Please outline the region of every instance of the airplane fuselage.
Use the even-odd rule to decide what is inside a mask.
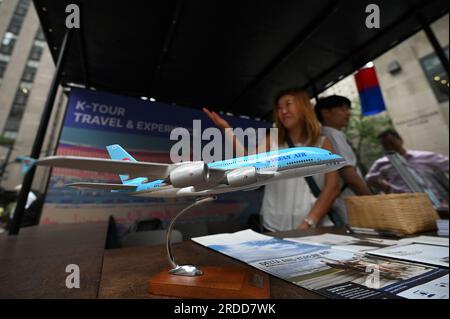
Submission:
[[[223,175],[216,178],[212,175],[209,182],[205,184],[179,188],[174,187],[162,179],[136,185],[136,190],[118,190],[113,192],[124,192],[134,196],[155,197],[190,197],[212,195],[243,190],[250,190],[266,184],[289,178],[302,177],[325,173],[339,169],[345,165],[345,160],[340,156],[323,149],[311,147],[298,147],[236,158],[226,160],[207,164],[210,169],[214,168],[215,173],[223,169],[225,175],[231,172],[252,172],[257,175],[252,181],[247,184],[240,186],[231,186],[223,182]]]

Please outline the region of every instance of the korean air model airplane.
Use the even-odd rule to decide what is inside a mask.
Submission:
[[[121,184],[101,183],[74,183],[67,186],[110,190],[114,192],[124,192],[134,196],[157,197],[168,197],[205,196],[242,190],[249,190],[257,188],[262,185],[288,178],[307,176],[337,170],[345,165],[345,160],[340,156],[320,148],[310,147],[297,147],[236,158],[210,163],[199,161],[168,164],[137,161],[119,145],[109,145],[107,149],[111,159],[67,156],[52,156],[36,160],[32,164],[43,166],[51,166],[120,174]]]

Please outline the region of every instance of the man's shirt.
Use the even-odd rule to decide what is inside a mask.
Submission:
[[[322,135],[326,136],[331,142],[334,149],[334,153],[342,156],[346,160],[347,164],[346,166],[351,166],[355,168],[358,174],[362,177],[362,175],[357,165],[357,158],[344,133],[334,128],[326,126],[322,126]],[[342,191],[339,196],[335,201],[333,205],[333,209],[335,209],[344,223],[347,223],[347,212],[344,198],[350,196],[355,196],[355,194],[351,191],[349,187],[344,187],[344,182],[342,178],[340,178],[340,187]]]
[[[333,146],[335,153],[341,155],[346,161],[348,166],[352,166],[357,168],[357,158],[344,133],[334,128],[326,126],[322,126],[322,134],[326,136],[331,142]]]
[[[408,150],[404,157],[409,166],[419,175],[422,177],[427,187],[428,187],[439,197],[441,202],[444,200],[448,203],[445,199],[446,194],[442,194],[442,189],[439,188],[437,180],[431,177],[433,176],[437,177],[449,172],[449,158],[442,155],[427,151]],[[369,182],[377,180],[384,180],[388,185],[390,189],[389,193],[406,193],[411,191],[400,175],[390,162],[387,156],[385,156],[374,162],[365,178]]]

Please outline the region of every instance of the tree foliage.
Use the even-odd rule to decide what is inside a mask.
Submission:
[[[2,135],[0,135],[0,145],[9,146],[13,144],[14,144],[14,139],[9,138],[5,137]]]
[[[393,124],[387,112],[386,111],[376,115],[368,116],[363,116],[362,113],[359,99],[352,100],[352,116],[348,126],[344,132],[350,141],[358,157],[359,162],[364,174],[366,173],[375,160],[383,156],[384,152],[377,137],[379,133],[387,129],[393,128]]]

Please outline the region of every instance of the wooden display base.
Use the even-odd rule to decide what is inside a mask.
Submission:
[[[269,280],[269,276],[263,272],[247,267],[202,267],[203,275],[194,277],[175,275],[170,274],[165,270],[150,278],[149,282],[148,291],[150,294],[185,298],[207,298],[216,299],[220,298],[227,299],[267,299],[270,297]]]

